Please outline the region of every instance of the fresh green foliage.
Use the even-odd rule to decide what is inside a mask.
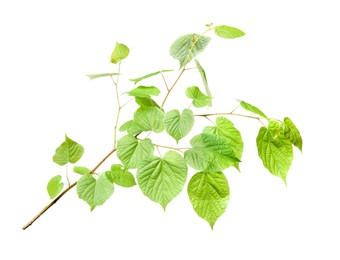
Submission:
[[[226,211],[230,195],[228,183],[226,178],[222,172],[197,172],[191,179],[188,185],[188,194],[192,205],[197,214],[208,222],[212,229],[217,219]]]
[[[79,144],[71,139],[66,135],[65,136],[65,141],[56,149],[55,154],[53,157],[53,161],[59,165],[63,166],[67,164],[68,162],[72,163],[76,163],[82,156],[84,152],[84,148]]]
[[[79,166],[74,166],[73,169],[74,172],[81,175],[88,174],[92,173],[91,172],[91,170],[85,167]]]
[[[222,26],[217,26],[215,27],[215,31],[216,35],[217,35],[223,38],[229,39],[241,37],[245,35],[245,33],[239,29],[232,27],[224,25],[220,25]]]
[[[111,166],[111,171],[108,171],[105,173],[107,177],[111,182],[123,187],[132,187],[136,185],[135,179],[132,173],[128,171],[123,169],[122,165],[116,164],[115,164]]]
[[[87,75],[87,78],[88,76],[91,80],[94,79],[105,77],[112,77],[120,74],[118,73],[103,73],[99,74],[95,74]]]
[[[143,108],[153,107],[160,108],[160,106],[150,97],[135,97],[135,100],[138,105]]]
[[[170,55],[174,58],[180,61],[180,69],[188,63],[206,48],[211,39],[210,37],[194,34],[187,34],[185,35],[180,37],[171,45],[170,50]]]
[[[245,102],[246,101],[240,101],[240,105],[246,110],[256,114],[266,119],[268,119],[268,118],[261,110],[254,106],[250,104]]]
[[[130,51],[128,47],[126,45],[117,42],[113,51],[111,55],[111,62],[114,64],[116,64],[120,62],[128,56]]]
[[[159,95],[160,91],[157,87],[151,86],[140,86],[136,88],[135,88],[128,92],[129,95],[131,96],[145,98],[150,98],[150,95],[157,96]]]
[[[193,100],[192,103],[194,106],[198,108],[208,106],[211,104],[212,97],[204,95],[197,86],[193,86],[186,89],[186,96],[191,99]]]
[[[119,131],[123,132],[125,131],[130,134],[133,135],[135,135],[142,131],[137,127],[137,125],[134,120],[130,120],[121,125],[121,128],[120,126]]]
[[[187,177],[187,173],[188,169],[185,161],[182,156],[177,153],[173,151],[168,151],[163,158],[155,157],[149,157],[142,161],[138,168],[137,175],[138,184],[145,196],[149,197],[152,200],[159,203],[165,209],[168,203],[179,194],[182,190],[185,183]]]
[[[102,205],[112,194],[114,190],[113,183],[107,178],[106,174],[101,174],[96,180],[92,175],[88,174],[84,174],[79,180],[77,184],[77,191],[79,198],[87,202],[91,209],[91,211],[97,206]]]
[[[209,87],[205,71],[197,59],[195,59],[195,61],[197,69],[199,72],[201,76],[206,92],[206,93],[208,97],[212,97],[211,92],[209,88]],[[213,105],[212,104],[212,100],[210,100],[209,106]]]
[[[136,84],[141,81],[143,80],[154,76],[165,72],[171,72],[174,70],[161,70],[156,72],[155,72],[147,74],[147,75],[133,79],[131,79],[129,80],[134,82],[134,84]]]
[[[62,176],[60,175],[58,175],[51,178],[47,185],[47,190],[50,197],[50,199],[52,199],[59,195],[59,194],[63,189],[64,185],[65,184],[61,182]]]
[[[303,141],[299,131],[290,118],[286,117],[284,119],[284,124],[288,129],[288,135],[290,140],[292,144],[298,148],[302,152]]]
[[[165,118],[164,121],[167,133],[174,138],[177,142],[188,134],[191,130],[194,124],[194,117],[191,109],[184,109],[182,113],[182,114],[177,110],[172,110],[165,114]]]
[[[134,114],[134,120],[137,126],[137,127],[143,131],[154,131],[155,133],[159,133],[163,131],[165,129],[164,120],[164,112],[158,108],[156,107],[140,107]]]

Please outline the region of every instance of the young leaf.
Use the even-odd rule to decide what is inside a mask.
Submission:
[[[228,145],[230,146],[234,153],[235,157],[241,160],[243,149],[244,144],[240,133],[235,127],[233,123],[231,121],[224,117],[220,117],[216,118],[216,126],[209,126],[204,128],[203,133],[212,134],[214,134],[225,138],[227,142]]]
[[[135,88],[128,92],[129,95],[132,96],[146,98],[150,98],[150,95],[157,96],[160,92],[160,91],[157,87],[151,86],[140,86],[136,88]]]
[[[192,138],[190,142],[193,147],[184,153],[184,157],[187,163],[193,168],[200,171],[207,172],[217,172],[239,163],[240,161],[236,156],[233,150],[227,142],[226,138],[212,134],[208,134],[204,134],[200,134]]]
[[[117,64],[118,63],[124,59],[128,56],[130,51],[128,47],[125,45],[117,42],[113,51],[111,55],[111,61],[113,64]]]
[[[138,105],[143,108],[153,107],[160,108],[160,106],[150,97],[145,98],[139,97],[135,97],[135,100]]]
[[[212,229],[214,225],[217,220],[225,211],[227,207],[229,201],[230,195],[229,188],[227,180],[225,176],[222,172],[213,172],[209,173],[203,172],[198,172],[193,176],[189,182],[188,187],[188,192],[189,198],[194,209],[199,216],[207,221],[210,225]]]
[[[154,72],[138,78],[132,79],[129,80],[134,82],[134,84],[136,84],[141,81],[147,78],[149,78],[156,75],[166,72],[171,72],[174,70],[163,70],[155,72]]]
[[[239,29],[232,27],[224,25],[220,25],[222,26],[216,26],[215,28],[215,32],[219,37],[229,39],[241,37],[245,35],[245,33]]]
[[[111,171],[108,171],[105,173],[107,177],[111,182],[123,187],[132,187],[136,185],[135,179],[132,173],[126,170],[122,169],[122,166],[117,164],[115,164],[111,166]]]
[[[268,124],[268,128],[267,126],[269,132],[270,132],[274,139],[280,134],[282,130],[282,126],[278,121],[274,120],[269,120]]]
[[[114,186],[106,176],[105,174],[101,174],[96,180],[91,174],[84,174],[79,180],[77,184],[77,191],[79,198],[87,202],[91,209],[91,211],[97,206],[102,205],[112,194],[114,190]]]
[[[126,122],[119,128],[119,131],[124,132],[122,131],[127,131],[129,134],[134,135],[135,135],[142,131],[137,127],[137,124],[132,120],[130,120]]]
[[[59,195],[59,194],[63,189],[64,185],[65,184],[61,182],[62,176],[58,175],[51,178],[47,185],[47,190],[50,197],[50,199],[54,199],[55,197]]]
[[[188,134],[191,130],[194,124],[194,117],[192,111],[189,109],[184,109],[181,115],[178,110],[172,110],[165,114],[165,118],[164,121],[167,133],[175,139],[177,143],[181,139]]]
[[[212,97],[204,95],[197,86],[193,86],[186,89],[186,96],[191,99],[193,99],[193,105],[198,108],[207,106],[211,104]]]
[[[164,122],[164,112],[158,108],[154,107],[140,107],[134,114],[134,120],[138,128],[142,130],[143,131],[153,131],[157,133],[159,133],[163,131],[165,127]]]
[[[103,73],[101,74],[97,74],[85,75],[88,77],[92,80],[93,79],[104,77],[108,77],[108,76],[112,77],[113,76],[120,75],[120,73]]]
[[[191,60],[204,50],[212,38],[208,37],[195,34],[187,34],[185,35],[180,37],[171,45],[170,50],[170,55],[174,58],[180,61],[180,67],[181,68],[191,61]]]
[[[74,172],[81,175],[88,174],[92,173],[91,172],[91,170],[85,167],[79,166],[74,166],[73,169]]]
[[[167,204],[181,192],[185,183],[187,177],[187,173],[188,169],[185,161],[182,156],[177,153],[173,151],[167,151],[163,158],[155,157],[155,156],[146,158],[143,162],[139,165],[137,173],[137,179],[139,186],[144,194],[152,200],[161,204],[165,211]]]
[[[205,71],[197,59],[195,59],[196,66],[201,76],[206,92],[207,96],[212,97],[208,84]],[[210,99],[210,103],[209,106],[213,105],[212,104],[212,102]]]
[[[256,141],[258,150],[258,154],[262,161],[264,166],[274,175],[280,177],[286,184],[286,177],[292,162],[293,158],[293,152],[292,145],[289,139],[286,139],[283,134],[279,135],[274,139],[270,131],[266,127],[261,127],[258,134]]]
[[[84,152],[84,148],[79,144],[71,139],[66,135],[65,136],[65,141],[56,149],[55,154],[53,157],[53,161],[59,165],[63,166],[69,162],[72,163],[76,163],[82,156]]]
[[[261,110],[254,106],[250,104],[243,101],[240,101],[240,105],[246,110],[251,112],[257,114],[266,119],[268,119],[268,118]]]
[[[291,120],[291,119],[287,117],[285,118],[284,119],[284,124],[288,127],[289,131],[289,138],[292,144],[298,148],[302,152],[303,141],[299,131],[295,125]]]
[[[150,140],[151,139],[145,139],[141,141],[139,141],[133,136],[129,134],[123,137],[118,141],[117,148],[117,156],[123,164],[124,165],[126,169],[132,169],[137,168],[141,161],[147,157],[152,156],[154,151],[154,147]]]

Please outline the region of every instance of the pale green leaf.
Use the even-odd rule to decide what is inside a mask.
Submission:
[[[76,163],[82,156],[84,152],[84,148],[79,144],[71,139],[65,135],[65,141],[56,149],[55,154],[53,157],[53,161],[59,165],[63,166],[69,162],[72,163]]]
[[[217,26],[215,27],[215,31],[216,35],[217,35],[223,38],[230,39],[241,37],[245,35],[245,33],[239,29],[232,27],[224,25],[220,25],[222,26]]]
[[[258,134],[256,141],[258,150],[258,154],[262,161],[264,166],[274,175],[280,177],[286,184],[286,177],[292,162],[293,158],[293,152],[292,145],[289,139],[286,139],[283,134],[280,135],[274,138],[269,130],[265,127],[261,127]]]
[[[280,136],[280,134],[282,130],[282,126],[278,121],[274,120],[269,120],[268,124],[268,128],[267,126],[269,132],[270,132],[273,137],[274,138],[276,138],[279,134]]]
[[[174,138],[177,142],[188,134],[191,130],[194,124],[194,117],[192,111],[189,109],[184,109],[181,115],[178,110],[172,110],[166,113],[164,121],[167,133]]]
[[[97,74],[85,75],[88,77],[92,80],[93,79],[95,79],[103,77],[110,77],[118,75],[120,75],[120,73],[100,73],[102,74]]]
[[[170,50],[170,55],[174,58],[180,61],[180,67],[181,68],[191,61],[191,60],[204,50],[210,41],[211,37],[203,36],[195,34],[187,34],[185,35],[180,37],[171,45]]]
[[[246,102],[241,100],[240,103],[241,106],[246,110],[261,116],[262,117],[266,119],[268,119],[268,118],[261,110],[254,106]]]
[[[138,128],[142,130],[143,131],[153,131],[157,133],[161,132],[163,131],[165,127],[164,122],[164,112],[158,108],[154,107],[140,107],[134,114],[134,120]]]
[[[117,64],[118,63],[124,59],[128,56],[130,51],[128,47],[126,45],[117,42],[113,51],[111,55],[111,61],[113,64]]]
[[[108,171],[105,173],[107,177],[111,182],[123,187],[132,187],[136,185],[135,179],[132,173],[128,171],[123,169],[121,165],[117,164],[115,164],[111,166],[111,171]]]
[[[139,97],[135,97],[135,100],[138,105],[143,108],[152,107],[160,108],[160,106],[150,97],[144,97],[146,98]]]
[[[211,92],[209,88],[205,71],[197,59],[195,59],[196,66],[201,76],[206,92],[207,96],[212,97]],[[212,100],[210,100],[210,102],[209,106],[213,105],[212,104]]]
[[[141,81],[147,78],[149,78],[156,75],[166,72],[171,72],[174,70],[162,70],[160,71],[154,72],[141,77],[135,78],[136,79],[131,79],[129,80],[134,82],[134,84],[136,84]]]
[[[302,153],[303,142],[302,138],[298,129],[295,125],[291,120],[291,119],[287,117],[285,118],[284,119],[284,124],[288,127],[289,131],[289,138],[292,144],[298,148]]]
[[[241,161],[236,157],[236,156],[233,150],[226,140],[226,138],[212,134],[207,134],[203,133],[205,134],[200,134],[192,138],[190,142],[192,146],[192,148],[186,151],[184,155],[186,162],[193,168],[200,171],[209,172],[217,172],[227,168],[231,166],[234,166]]]
[[[135,88],[128,92],[128,93],[130,96],[146,98],[150,97],[150,95],[157,96],[159,95],[160,91],[157,87],[151,86],[137,86],[139,87]]]
[[[119,131],[123,132],[126,131],[130,134],[133,135],[135,135],[142,131],[137,127],[136,123],[132,120],[130,120],[126,122],[120,126]]]
[[[188,194],[192,205],[197,214],[208,222],[212,228],[217,220],[225,211],[229,202],[230,194],[229,188],[227,180],[225,176],[222,172],[213,172],[209,173],[203,172],[198,172],[193,176],[189,182],[188,187]]]
[[[50,197],[50,199],[52,199],[59,195],[59,194],[63,189],[64,185],[65,184],[61,182],[62,176],[58,175],[53,177],[49,180],[49,181],[47,185],[47,190]]]
[[[114,186],[110,181],[105,174],[101,174],[96,180],[91,174],[84,174],[79,180],[77,184],[77,191],[79,198],[87,202],[91,209],[91,211],[97,206],[102,205],[112,194],[114,190]]]
[[[204,95],[197,86],[191,86],[193,87],[188,87],[186,91],[186,96],[194,101],[192,101],[192,102],[194,106],[198,108],[208,106],[211,104],[212,97]]]
[[[150,139],[145,139],[141,141],[138,141],[134,136],[130,135],[126,135],[119,140],[117,146],[117,156],[123,164],[124,165],[126,169],[132,169],[137,168],[141,161],[147,157],[152,156],[154,151],[154,147]]]
[[[74,166],[73,169],[74,172],[81,175],[88,174],[92,173],[91,172],[91,170],[85,167],[81,166]]]
[[[163,158],[155,157],[155,156],[146,158],[143,162],[139,165],[137,173],[137,180],[140,188],[144,194],[152,200],[161,204],[165,211],[167,204],[181,192],[185,183],[187,177],[187,173],[188,169],[185,161],[182,156],[177,153],[173,151],[167,151]]]

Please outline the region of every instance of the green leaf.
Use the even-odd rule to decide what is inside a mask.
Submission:
[[[180,37],[171,45],[170,50],[170,55],[174,58],[180,61],[180,67],[181,68],[191,61],[191,60],[204,50],[212,38],[208,37],[195,34],[187,34],[185,35]]]
[[[187,173],[188,169],[185,161],[182,156],[177,153],[173,151],[167,151],[163,158],[155,157],[155,156],[146,158],[143,162],[139,165],[137,173],[137,180],[140,188],[145,195],[152,200],[161,204],[165,211],[167,204],[181,192],[185,183],[187,177]]]
[[[205,134],[200,134],[192,138],[190,142],[192,146],[192,148],[186,151],[184,155],[186,162],[193,168],[200,171],[207,172],[217,172],[239,163],[240,161],[236,156],[233,150],[226,140],[226,138],[212,134],[207,134],[203,133]]]
[[[282,126],[278,121],[274,120],[269,120],[268,125],[268,130],[271,134],[274,137],[272,138],[276,138],[279,134],[280,136],[280,134],[282,130]]]
[[[229,201],[230,195],[229,188],[227,180],[225,176],[222,172],[213,172],[209,173],[203,172],[198,172],[193,176],[189,182],[188,187],[188,192],[189,198],[193,207],[195,211],[199,216],[207,221],[210,225],[212,229],[214,225],[217,220],[225,211],[227,207]]]
[[[82,156],[84,152],[84,148],[82,146],[65,135],[65,141],[56,149],[55,154],[53,157],[53,161],[59,165],[63,166],[69,162],[72,163],[76,163]]]
[[[130,51],[128,47],[125,45],[117,42],[113,51],[111,55],[111,61],[113,64],[117,64],[118,63],[124,59],[128,56]]]
[[[219,37],[229,39],[241,37],[245,35],[245,33],[239,29],[232,27],[224,25],[220,25],[222,26],[216,26],[215,28],[215,32]]]
[[[284,124],[288,127],[289,131],[289,138],[292,144],[295,146],[302,152],[303,142],[302,138],[299,131],[295,125],[291,120],[290,118],[286,117],[284,119]]]
[[[197,86],[193,86],[186,89],[186,96],[191,99],[193,100],[193,105],[198,108],[207,106],[211,104],[212,97],[207,96],[203,94]]]
[[[101,174],[96,180],[91,174],[84,174],[79,180],[77,184],[77,191],[79,198],[87,202],[91,209],[91,211],[97,206],[102,205],[112,194],[114,190],[114,186],[110,181],[105,174]]]
[[[136,185],[135,179],[132,173],[126,170],[122,169],[122,166],[117,164],[115,164],[111,166],[111,171],[108,171],[105,173],[107,177],[111,182],[123,187],[132,187]]]
[[[109,77],[110,75],[110,77],[118,75],[120,75],[120,73],[103,73],[101,74],[97,74],[85,75],[88,77],[92,80],[93,79],[104,77]]]
[[[206,92],[207,96],[211,97],[212,98],[211,92],[209,88],[207,80],[205,71],[197,59],[195,59],[196,66],[201,76]],[[210,102],[209,106],[213,105],[212,104],[212,100],[210,100]]]
[[[81,166],[74,166],[73,169],[74,172],[81,175],[88,174],[92,173],[91,172],[91,170],[85,167]]]
[[[225,138],[227,142],[227,143],[231,148],[232,149],[234,154],[237,159],[241,160],[244,145],[240,132],[236,129],[234,125],[231,121],[224,117],[220,117],[216,118],[216,126],[209,126],[204,128],[203,133],[212,134],[214,134]],[[238,167],[238,163],[236,166]]]
[[[165,127],[164,122],[164,112],[158,108],[154,107],[140,107],[134,114],[134,120],[138,128],[142,130],[143,131],[153,131],[157,133],[159,133],[163,131]]]
[[[174,70],[159,70],[161,71],[154,72],[138,78],[132,79],[129,80],[134,82],[134,84],[136,84],[141,81],[147,78],[149,78],[156,75],[166,72],[171,72]]]
[[[143,108],[152,107],[160,108],[160,106],[152,99],[151,98],[151,97],[144,98],[140,97],[135,97],[135,100],[138,105]]]
[[[181,115],[178,110],[172,110],[165,114],[165,118],[164,121],[167,133],[175,139],[177,143],[181,139],[187,135],[191,130],[194,124],[194,117],[192,111],[189,109],[184,109]]]
[[[266,119],[268,119],[268,118],[261,110],[254,106],[244,101],[240,101],[240,105],[246,110],[251,112],[257,114]]]
[[[132,96],[145,98],[149,98],[151,96],[149,95],[158,96],[160,92],[160,91],[157,87],[151,86],[140,86],[136,88],[135,88],[128,92],[129,95]]]
[[[65,184],[61,182],[62,176],[60,175],[58,175],[51,178],[47,185],[47,190],[50,197],[50,199],[52,199],[59,195],[59,194],[63,189],[64,185]]]
[[[286,139],[283,134],[280,135],[274,138],[269,130],[265,127],[261,127],[258,134],[256,141],[258,150],[258,154],[262,161],[264,166],[274,175],[280,177],[286,184],[286,177],[292,162],[293,158],[293,152],[292,145],[289,139]]]
[[[141,141],[139,141],[133,136],[129,134],[123,137],[118,141],[117,148],[117,156],[123,164],[127,169],[133,169],[138,167],[138,166],[141,162],[143,160],[147,157],[152,156],[154,151],[154,147],[150,139],[145,139]]]
[[[129,134],[134,135],[135,135],[142,131],[137,127],[137,124],[133,121],[135,120],[130,120],[126,122],[120,126],[119,131],[124,132],[122,131],[127,131]]]

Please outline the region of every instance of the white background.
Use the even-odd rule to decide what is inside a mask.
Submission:
[[[340,259],[339,125],[338,102],[340,47],[339,29],[340,19],[336,1],[326,0],[312,1],[293,0],[183,1],[52,1],[1,1],[0,8],[1,47],[0,52],[0,107],[1,115],[0,155],[1,164],[0,259],[222,259]],[[304,139],[304,150],[302,155],[295,149],[295,159],[288,176],[288,186],[265,170],[257,156],[255,140],[260,124],[256,121],[239,118],[231,118],[243,134],[245,149],[240,174],[231,169],[225,172],[231,189],[231,201],[225,214],[217,221],[214,230],[193,211],[185,191],[170,203],[165,214],[160,206],[143,196],[138,187],[127,189],[116,187],[113,197],[103,206],[97,208],[91,213],[87,204],[78,199],[75,190],[71,191],[25,232],[20,228],[49,202],[45,184],[53,175],[64,174],[64,170],[51,161],[55,149],[63,140],[64,132],[85,147],[85,154],[79,163],[92,168],[112,147],[113,120],[115,112],[114,89],[109,79],[88,80],[86,74],[116,71],[116,67],[108,61],[116,41],[125,43],[131,50],[130,56],[122,65],[123,77],[121,88],[122,93],[134,87],[127,79],[161,69],[178,69],[178,63],[168,55],[169,46],[178,37],[187,33],[199,33],[205,30],[204,25],[211,22],[238,27],[248,33],[244,38],[227,40],[214,37],[205,52],[198,57],[205,68],[214,97],[214,106],[209,112],[228,112],[236,106],[235,99],[243,99],[258,106],[270,116],[281,119],[285,116],[290,116],[299,128]],[[197,71],[191,70],[182,78],[164,109],[188,107],[188,100],[182,97],[186,87],[194,85],[202,86]],[[199,132],[208,121],[198,118],[194,131]],[[155,84],[164,90],[161,79],[155,78],[145,84]],[[130,106],[123,116],[127,120],[135,107]],[[115,160],[113,156],[103,167],[103,172]],[[156,141],[164,143],[166,139],[154,135]],[[175,77],[168,74],[167,78],[170,84]]]

